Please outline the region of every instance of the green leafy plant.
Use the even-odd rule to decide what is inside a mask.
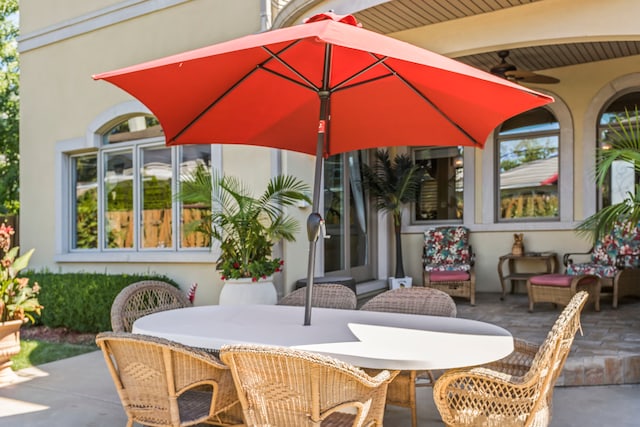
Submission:
[[[283,208],[294,204],[299,201],[310,201],[307,195],[309,187],[297,178],[286,175],[275,176],[268,182],[266,190],[256,198],[247,185],[235,177],[212,175],[205,167],[200,167],[184,178],[178,198],[184,203],[210,207],[210,214],[198,220],[191,229],[211,236],[212,240],[220,242],[220,254],[217,267],[223,279],[252,278],[254,282],[280,271],[284,262],[278,258],[272,258],[273,245],[281,240],[294,241],[299,225],[295,219],[285,214]]]
[[[42,307],[39,302],[37,296],[40,290],[38,283],[31,286],[27,277],[16,277],[20,271],[27,267],[30,258],[34,250],[32,249],[22,256],[18,256],[19,251],[19,247],[15,247],[11,248],[11,237],[14,233],[13,228],[3,223],[0,227],[0,250],[4,251],[4,255],[0,262],[0,322],[29,319],[32,323],[36,322],[32,314],[33,313],[40,315]]]
[[[31,282],[46,283],[42,288],[38,296],[39,302],[47,308],[38,316],[34,316],[38,325],[42,325],[52,328],[64,328],[76,332],[94,333],[111,330],[110,309],[117,294],[124,288],[132,283],[144,280],[157,280],[169,283],[179,288],[178,283],[166,275],[150,273],[144,274],[125,274],[93,272],[56,273],[46,270],[34,271],[24,270],[22,275],[29,278]]]
[[[599,147],[597,152],[596,177],[598,185],[602,186],[608,178],[612,165],[617,161],[624,161],[633,165],[636,176],[640,171],[640,115],[637,105],[633,114],[626,110],[624,117],[615,116],[616,126],[609,126],[608,141],[607,147]],[[616,224],[638,224],[640,220],[640,185],[636,185],[634,193],[628,192],[624,200],[605,207],[586,219],[577,227],[577,231],[581,234],[592,237],[595,242],[611,232]]]
[[[375,198],[375,209],[390,213],[392,217],[394,230],[396,251],[396,265],[395,278],[405,278],[401,241],[402,207],[406,204],[415,201],[425,172],[421,166],[414,163],[408,154],[398,154],[392,161],[387,150],[377,150],[374,165],[363,165],[364,183],[371,196]]]

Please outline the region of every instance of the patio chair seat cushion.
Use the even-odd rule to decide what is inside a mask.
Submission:
[[[565,287],[570,287],[571,283],[575,276],[564,274],[545,274],[541,275],[534,276],[529,279],[532,285],[542,286]],[[582,285],[586,285],[595,281],[596,279],[592,276],[588,276],[583,280],[581,282]]]
[[[466,281],[470,279],[470,275],[468,271],[455,271],[449,270],[451,271],[432,271],[430,274],[430,280],[434,282],[439,282],[462,281]]]
[[[580,275],[589,274],[604,278],[608,277],[612,277],[617,274],[618,270],[615,265],[610,265],[591,263],[571,263],[566,266],[566,273],[569,275]]]

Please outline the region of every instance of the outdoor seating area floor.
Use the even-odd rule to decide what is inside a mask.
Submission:
[[[62,426],[85,427],[110,427],[126,425],[126,418],[114,386],[107,370],[102,354],[97,351],[31,368],[20,372],[23,381],[0,387],[0,427],[39,427]],[[596,427],[609,426],[626,427],[637,426],[640,418],[640,384],[630,385],[576,387],[557,387],[554,394],[552,427]],[[419,426],[443,426],[432,399],[432,388],[419,386],[417,393]],[[388,406],[385,415],[385,426],[396,427],[411,426],[410,411],[405,408]]]
[[[610,298],[602,297],[601,312],[594,312],[592,305],[587,304],[582,314],[583,336],[577,335],[563,374],[558,383],[554,393],[552,427],[591,426],[637,426],[640,418],[640,380],[636,384],[596,385],[567,387],[581,375],[583,380],[623,379],[629,382],[640,370],[640,299],[625,298],[616,310],[612,309]],[[19,426],[41,427],[48,426],[109,427],[126,425],[126,417],[101,353],[97,351],[19,371],[19,381],[0,387],[0,427]],[[549,304],[536,304],[533,313],[529,313],[527,297],[522,294],[507,295],[506,301],[501,301],[499,294],[478,293],[475,307],[470,306],[467,300],[457,300],[458,316],[495,323],[509,330],[514,336],[538,343],[542,342],[562,308]],[[431,387],[418,387],[418,425],[443,426],[434,405]],[[411,426],[409,409],[388,406],[385,417],[385,425],[394,427]]]
[[[601,312],[595,312],[592,303],[587,303],[581,314],[582,333],[577,333],[563,371],[556,385],[578,386],[583,385],[631,384],[640,383],[640,298],[628,297],[621,300],[617,309],[612,309],[611,296],[604,295],[600,300]],[[462,300],[457,300],[458,317],[483,321],[499,325],[511,332],[513,336],[538,344],[542,343],[562,309],[550,303],[536,303],[532,313],[528,313],[528,299],[525,293],[508,294],[503,302],[499,293],[478,293],[475,307]]]

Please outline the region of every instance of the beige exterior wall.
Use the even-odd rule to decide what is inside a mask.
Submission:
[[[25,1],[21,3],[22,34],[21,119],[21,246],[37,248],[31,266],[59,271],[155,272],[169,275],[186,287],[198,281],[200,303],[216,302],[220,284],[212,262],[186,263],[146,262],[80,263],[57,262],[56,236],[63,218],[55,217],[60,196],[56,146],[71,141],[86,140],[88,131],[105,112],[132,100],[126,93],[104,82],[93,82],[91,74],[125,66],[222,41],[260,30],[260,1],[209,0],[173,1],[169,7],[146,12],[126,7],[114,14],[110,11],[137,2],[64,0],[55,2]],[[495,224],[482,216],[488,208],[484,193],[493,185],[483,168],[492,150],[477,151],[473,160],[473,179],[466,191],[474,191],[474,206],[464,223],[472,229],[472,243],[477,256],[477,291],[498,291],[497,262],[499,256],[510,251],[514,232],[524,232],[526,249],[533,251],[553,250],[559,253],[586,250],[590,245],[572,231],[576,224],[594,210],[589,151],[593,149],[595,130],[594,118],[612,93],[630,87],[640,88],[640,67],[637,56],[553,70],[562,83],[536,87],[556,97],[569,111],[573,150],[573,179],[570,184],[572,217],[559,223]],[[393,36],[446,55],[457,56],[485,50],[523,46],[534,40],[538,43],[571,42],[594,39],[640,39],[636,17],[640,15],[640,2],[633,0],[613,0],[606,2],[595,0],[543,0],[530,5],[398,33]],[[221,161],[227,173],[247,177],[260,192],[269,176],[280,171],[293,174],[312,183],[314,158],[293,153],[276,154],[266,149],[224,147]],[[295,208],[292,213],[301,220],[302,229],[297,242],[280,249],[286,261],[286,269],[279,279],[281,291],[290,289],[297,278],[305,277],[308,247],[305,224],[309,208]],[[414,283],[421,283],[422,231],[428,226],[407,224],[403,238],[406,272],[414,277]],[[379,239],[384,247],[379,248],[381,271],[391,270],[394,250],[384,242],[392,241],[387,234]],[[329,3],[339,13],[364,2],[333,1],[320,3],[309,13],[326,10]],[[152,9],[163,2],[149,0],[140,4]],[[245,170],[248,157],[252,158],[249,175]],[[136,16],[122,21],[127,11]]]
[[[198,298],[203,302],[215,302],[219,291],[219,280],[213,263],[129,262],[57,263],[56,235],[65,219],[56,216],[56,205],[62,202],[59,188],[61,169],[56,164],[56,145],[88,139],[87,131],[104,112],[132,100],[125,92],[105,82],[91,80],[93,74],[200,47],[260,31],[260,2],[195,0],[191,1],[176,1],[174,6],[151,11],[160,1],[141,2],[152,8],[147,12],[122,21],[126,13],[137,14],[138,10],[123,8],[110,18],[117,22],[109,26],[101,20],[110,10],[101,7],[139,3],[111,1],[87,2],[76,1],[56,2],[23,2],[20,12],[26,27],[22,30],[21,53],[21,247],[36,247],[30,266],[35,269],[44,268],[59,272],[88,271],[119,273],[142,273],[153,272],[170,276],[186,288],[193,282],[199,282]],[[252,166],[257,182],[266,182],[270,175],[270,158],[262,156],[261,161]],[[225,153],[230,159],[223,164],[235,173],[238,169],[233,163],[244,163],[241,159]],[[88,13],[95,19],[82,20],[82,26],[74,25],[77,17]],[[97,8],[88,11],[87,4]],[[97,27],[86,33],[91,26]]]

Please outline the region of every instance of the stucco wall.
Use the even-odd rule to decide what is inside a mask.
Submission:
[[[56,230],[64,219],[56,217],[56,183],[59,179],[54,160],[56,143],[85,138],[91,123],[104,112],[132,98],[121,90],[105,82],[92,80],[91,75],[260,31],[260,2],[214,1],[198,0],[188,2],[176,2],[175,6],[140,15],[110,26],[101,21],[89,21],[97,27],[92,31],[67,37],[52,30],[42,36],[37,30],[64,21],[74,22],[69,12],[78,2],[37,2],[37,9],[28,1],[21,10],[25,27],[21,35],[28,50],[21,51],[21,247],[36,249],[30,265],[34,269],[47,268],[53,271],[154,272],[170,276],[187,288],[192,282],[198,282],[201,301],[216,301],[219,281],[214,264],[130,263],[54,263]],[[262,156],[266,161],[252,167],[258,183],[261,177],[264,183],[270,175],[270,156]],[[123,2],[80,2],[84,5],[75,9],[81,14],[89,12],[86,7],[88,3],[99,7]],[[245,163],[228,155],[230,169],[237,171],[232,162]],[[70,31],[84,29],[71,25]],[[60,7],[68,8],[66,14],[59,11]],[[30,48],[34,43],[41,43],[40,47]]]
[[[63,219],[56,216],[56,200],[60,193],[56,186],[59,179],[54,160],[56,144],[86,138],[87,129],[106,111],[132,99],[126,93],[104,82],[93,81],[90,75],[260,31],[260,2],[227,0],[159,1],[150,0],[141,2],[64,0],[55,2],[21,1],[22,40],[21,65],[21,247],[36,247],[31,266],[58,271],[156,272],[169,275],[186,287],[193,282],[199,282],[199,303],[215,302],[221,285],[212,263],[56,263],[55,234]],[[529,225],[483,223],[483,191],[494,182],[483,182],[483,156],[492,156],[490,151],[476,152],[472,186],[465,190],[475,190],[475,210],[464,221],[472,230],[471,240],[477,256],[477,291],[498,291],[497,262],[499,256],[510,251],[514,231],[524,231],[526,250],[538,251],[554,250],[560,254],[587,249],[589,245],[571,230],[594,206],[589,201],[593,190],[582,141],[592,141],[590,115],[606,101],[597,96],[612,83],[631,75],[634,82],[640,79],[640,68],[636,57],[552,70],[562,83],[538,87],[562,100],[569,109],[573,125],[573,218],[562,223],[548,223],[541,229]],[[640,2],[633,0],[581,0],[579,7],[574,0],[543,0],[530,5],[398,33],[394,37],[452,56],[527,44],[531,39],[539,43],[598,39],[640,38],[636,17],[640,14]],[[221,152],[226,173],[247,177],[259,192],[270,175],[279,170],[313,182],[313,157],[292,153],[275,154],[265,149],[225,147]],[[302,222],[298,241],[280,248],[286,260],[286,270],[278,279],[281,291],[290,289],[296,279],[305,276],[308,246],[305,222],[310,209],[302,207],[291,211]],[[422,232],[427,226],[406,224],[403,237],[406,272],[421,284],[421,264]],[[393,248],[388,232],[378,237],[381,271],[392,270]],[[360,3],[331,1],[333,8],[339,13]],[[117,7],[135,4],[147,8],[162,7],[156,11]],[[252,174],[245,174],[248,156],[255,160],[249,166]],[[317,2],[317,10],[326,10],[327,2]],[[122,20],[122,13],[131,12],[131,19]]]

